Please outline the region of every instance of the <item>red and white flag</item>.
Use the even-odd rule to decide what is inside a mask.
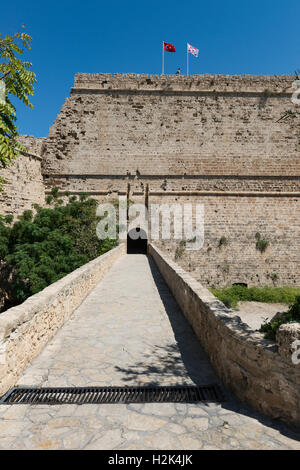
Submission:
[[[192,54],[196,57],[198,57],[199,51],[200,50],[192,46],[188,43],[187,44],[187,52],[193,53]]]
[[[163,43],[163,47],[165,51],[172,52],[176,52],[175,50],[175,46],[171,44],[164,42]]]

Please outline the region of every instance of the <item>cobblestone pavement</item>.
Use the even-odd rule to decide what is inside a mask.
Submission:
[[[158,384],[203,384],[219,382],[205,354],[155,266],[144,255],[127,255],[119,259],[113,267],[27,369],[19,381],[19,385],[50,386],[117,385]],[[0,448],[5,449],[235,449],[300,449],[300,433],[293,432],[283,425],[254,413],[235,400],[227,393],[228,400],[221,404],[163,404],[125,405],[120,404],[106,405],[16,405],[0,407]]]

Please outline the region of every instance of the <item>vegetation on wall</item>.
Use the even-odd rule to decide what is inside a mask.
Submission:
[[[261,234],[260,233],[256,233],[255,237],[257,241],[256,242],[256,249],[262,253],[266,251],[266,250],[269,245],[269,241],[265,240],[266,239],[261,238]]]
[[[47,202],[51,207],[45,208],[35,205],[36,214],[27,209],[12,226],[12,216],[0,217],[0,277],[4,273],[9,282],[1,282],[0,296],[2,300],[2,310],[22,302],[31,295],[37,293],[50,284],[60,279],[77,268],[109,250],[118,244],[118,239],[98,240],[96,232],[96,228],[99,218],[96,214],[97,201],[81,194],[79,201],[76,196],[68,196],[66,204],[58,195],[58,190],[54,188],[51,195],[47,198]]]
[[[279,274],[274,272],[275,273],[271,273],[269,276],[273,282],[275,285],[276,283],[279,279]]]
[[[30,70],[32,66],[31,62],[21,60],[20,57],[26,50],[30,50],[32,38],[24,32],[20,33],[19,32],[11,36],[8,35],[4,37],[0,36],[0,82],[4,87],[4,96],[1,96],[0,103],[0,167],[5,167],[12,163],[13,159],[19,154],[19,150],[27,150],[17,142],[18,130],[16,124],[16,109],[10,98],[13,97],[23,102],[25,106],[32,108],[33,106],[28,97],[34,93],[33,85],[36,81],[34,73]],[[1,177],[0,184],[5,182]]]
[[[300,118],[300,112],[294,105],[292,109],[287,109],[280,117],[277,121],[278,122],[283,122],[287,121],[288,122],[296,119],[298,122]],[[294,88],[295,86],[295,91],[300,88],[299,81],[300,83],[300,71],[296,69],[295,74],[295,81],[293,85]],[[300,150],[300,136],[298,133],[298,143],[296,146],[296,150]],[[297,90],[297,96],[299,100],[299,94]]]
[[[185,251],[186,247],[186,240],[181,240],[178,247],[176,248],[175,253],[175,260],[176,260],[182,257]]]
[[[272,89],[271,91],[268,87],[267,89],[265,89],[263,93],[265,97],[269,97],[272,96]]]
[[[227,246],[228,244],[228,239],[224,236],[222,236],[219,241],[218,246],[220,249],[223,246]]]

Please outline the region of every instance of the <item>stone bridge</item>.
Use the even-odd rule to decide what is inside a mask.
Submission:
[[[0,316],[0,375],[1,395],[15,384],[27,386],[77,386],[209,384],[216,383],[223,389],[227,400],[221,403],[197,404],[174,403],[75,405],[0,405],[0,448],[11,449],[300,449],[300,432],[293,430],[276,417],[295,425],[300,424],[299,388],[300,380],[299,369],[282,358],[275,350],[274,344],[263,339],[261,335],[252,331],[231,311],[227,309],[196,281],[152,245],[148,247],[148,256],[141,254],[125,254],[124,244],[119,246],[82,267]]]

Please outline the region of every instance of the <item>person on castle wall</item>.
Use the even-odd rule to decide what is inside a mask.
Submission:
[[[176,75],[180,75],[181,74],[181,70],[180,66],[177,70]]]

